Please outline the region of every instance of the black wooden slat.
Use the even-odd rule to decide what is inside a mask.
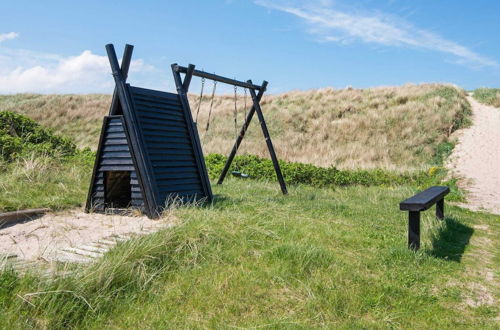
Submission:
[[[124,131],[123,127],[121,126],[111,126],[106,129],[107,134],[108,133],[123,133]]]
[[[131,160],[131,156],[130,152],[111,151],[106,151],[102,153],[102,158],[130,158]]]
[[[183,118],[179,115],[172,115],[168,113],[158,113],[146,111],[142,111],[142,109],[138,108],[139,111],[137,111],[141,120],[150,120],[171,121],[175,121],[182,122],[184,125],[184,121]]]
[[[132,166],[126,166],[108,165],[104,165],[106,166],[101,166],[99,167],[99,171],[132,171],[136,169]]]
[[[169,137],[167,138],[159,136],[146,136],[145,138],[147,145],[148,143],[148,149],[150,143],[158,146],[167,147],[171,147],[176,144],[178,143],[183,144],[188,144],[188,146],[190,141],[188,138],[174,137]]]
[[[141,114],[153,114],[151,115],[160,114],[164,114],[172,116],[182,118],[182,108],[178,105],[172,104],[156,103],[152,101],[143,100],[138,98],[135,102],[136,102],[136,111]]]
[[[180,137],[189,138],[188,134],[187,134],[184,132],[173,131],[155,130],[149,130],[145,132],[144,131],[144,135],[148,137],[154,137],[159,136],[168,138],[171,137]]]
[[[164,192],[160,193],[160,197],[161,196],[163,200],[165,200],[170,197],[179,196],[190,196],[197,195],[199,199],[203,197],[203,193],[202,190],[198,190],[196,189],[194,190],[190,190],[174,192]]]
[[[133,199],[142,198],[142,194],[140,193],[135,193],[133,192],[132,191],[131,196]]]
[[[187,148],[181,149],[172,149],[167,147],[160,150],[151,148],[149,151],[149,155],[152,157],[155,155],[193,155],[193,151]]]
[[[126,137],[125,133],[106,133],[105,135],[105,139],[126,139]]]
[[[148,89],[140,88],[141,87],[130,86],[131,92],[135,95],[142,95],[153,98],[158,99],[156,98],[171,100],[178,100],[178,95],[176,94]]]
[[[179,125],[175,125],[172,123],[168,125],[163,123],[158,123],[142,122],[141,120],[141,126],[143,129],[143,131],[154,130],[170,132],[185,132],[186,128]]]
[[[161,154],[157,154],[151,155],[150,153],[150,157],[151,161],[155,162],[155,163],[159,161],[194,161],[194,156],[190,155],[181,155]]]
[[[155,169],[155,175],[159,176],[160,175],[174,173],[198,173],[195,167],[186,167],[168,168],[160,167]]]
[[[174,185],[195,184],[199,184],[199,178],[195,177],[193,178],[189,178],[169,179],[159,179],[157,178],[158,183],[160,187],[160,191],[162,189],[161,187],[173,186]]]
[[[168,173],[156,173],[155,171],[155,176],[158,181],[166,180],[171,179],[184,179],[182,178],[189,179],[193,179],[198,178],[198,176],[197,172],[193,170],[193,171],[188,172],[174,173],[176,172]]]
[[[196,165],[194,161],[157,161],[152,164],[154,168],[163,167],[195,167],[195,165]]]
[[[126,139],[106,139],[104,143],[105,146],[110,145],[128,145],[128,143]]]
[[[102,159],[100,163],[102,165],[133,165],[133,163],[132,159],[128,158],[104,158],[106,159]]]
[[[173,116],[181,116],[182,114],[181,109],[176,105],[157,104],[142,100],[136,100],[137,108],[137,112],[140,113],[163,114],[167,114]]]
[[[101,150],[104,152],[129,152],[129,156],[130,155],[130,151],[128,145],[112,145],[108,146],[103,146],[105,147]]]
[[[146,125],[155,125],[163,127],[181,127],[185,130],[186,126],[184,122],[179,120],[173,120],[166,118],[161,119],[157,118],[149,118],[141,116],[140,119],[141,124]]]

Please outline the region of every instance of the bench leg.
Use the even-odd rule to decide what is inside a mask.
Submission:
[[[408,248],[415,251],[419,249],[420,247],[420,212],[416,211],[410,211],[409,214],[408,238]]]
[[[436,217],[441,220],[444,219],[444,198],[438,201],[437,200],[436,207]]]

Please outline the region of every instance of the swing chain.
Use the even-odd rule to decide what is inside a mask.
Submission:
[[[198,121],[198,117],[200,109],[201,103],[202,103],[203,93],[205,83],[205,79],[206,78],[202,77],[201,82],[201,89],[200,93],[199,100],[197,107],[196,115],[195,120],[196,124]]]
[[[234,85],[234,121],[235,135],[237,138],[238,134],[237,117],[237,87],[238,86]]]
[[[216,89],[217,83],[218,82],[214,80],[213,88],[211,97],[211,101],[209,111],[206,127],[205,132],[205,136],[209,128],[210,124],[211,115],[213,106]]]

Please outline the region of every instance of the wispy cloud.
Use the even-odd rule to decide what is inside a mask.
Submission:
[[[299,2],[295,1],[287,2],[260,0],[256,0],[255,3],[266,8],[277,10],[296,16],[306,22],[310,27],[308,32],[318,36],[320,41],[327,42],[349,43],[355,41],[401,47],[411,47],[439,52],[455,56],[459,63],[481,66],[499,67],[498,63],[494,60],[481,55],[458,43],[444,38],[433,32],[419,28],[398,17],[378,12],[370,14],[358,14],[335,9],[331,1],[326,0],[318,1]]]
[[[0,42],[4,42],[3,41],[17,38],[19,35],[19,33],[15,32],[8,32],[10,33],[6,33],[0,34]]]
[[[97,55],[86,49],[80,55],[66,57],[55,54],[49,54],[17,49],[0,49],[0,93],[36,92],[41,93],[72,93],[111,92],[114,84],[110,73],[108,57]],[[156,70],[153,66],[146,64],[142,59],[132,60],[130,71],[136,73],[143,78],[144,74]]]

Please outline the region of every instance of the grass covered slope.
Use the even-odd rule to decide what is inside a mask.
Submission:
[[[474,90],[473,95],[473,97],[478,101],[484,104],[496,107],[500,107],[500,89],[490,88],[481,88]]]
[[[81,205],[84,200],[89,178],[93,156],[91,152],[78,150],[75,145],[70,139],[56,135],[47,129],[25,116],[6,111],[0,111],[0,212],[9,211],[33,207],[48,207],[56,210]]]
[[[355,169],[362,168],[366,169],[379,168],[402,171],[426,169],[442,144],[447,142],[449,136],[453,131],[467,123],[470,107],[462,90],[451,85],[423,84],[365,89],[323,89],[266,96],[262,100],[263,109],[279,158],[288,161],[308,163],[324,167],[335,166],[340,168]],[[112,98],[108,95],[41,95],[21,94],[0,97],[0,110],[12,110],[26,115],[53,129],[74,139],[78,146],[96,148],[103,117],[107,112]],[[205,96],[201,105],[198,123],[199,131],[205,153],[228,154],[235,140],[234,113],[234,96],[216,96],[209,131],[205,131],[211,97]],[[241,152],[264,157],[269,157],[257,119],[255,118],[242,145]],[[244,119],[244,99],[242,95],[238,100],[238,130]],[[194,94],[190,98],[194,118],[199,100]],[[248,96],[247,107],[252,102]]]
[[[499,299],[498,287],[485,275],[499,269],[498,222],[494,216],[469,212],[447,204],[444,224],[435,220],[431,211],[423,213],[423,247],[417,254],[406,249],[407,213],[398,211],[398,203],[415,191],[410,187],[346,187],[333,190],[298,186],[291,187],[289,196],[282,196],[275,183],[231,179],[225,185],[213,187],[217,198],[212,206],[183,208],[173,211],[181,223],[177,227],[119,245],[96,264],[78,270],[75,276],[49,283],[28,277],[21,279],[10,273],[0,275],[0,318],[5,327],[86,328],[223,328],[230,327],[301,328],[321,327],[340,328],[495,328],[498,306],[491,303],[492,297]]]

